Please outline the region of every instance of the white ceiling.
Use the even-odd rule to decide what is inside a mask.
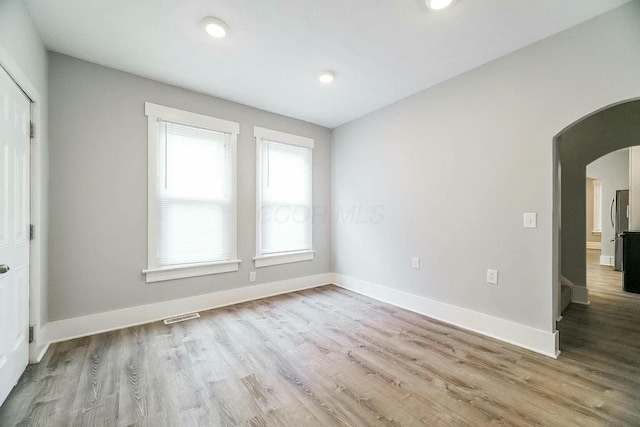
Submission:
[[[442,11],[429,10],[422,0],[26,0],[36,24],[48,49],[100,64],[332,128],[443,81],[628,2],[630,0],[454,0],[453,6]],[[213,39],[204,32],[199,23],[204,16],[218,16],[230,26],[230,35],[224,39]],[[330,85],[321,85],[316,76],[323,69],[335,70],[337,79]]]

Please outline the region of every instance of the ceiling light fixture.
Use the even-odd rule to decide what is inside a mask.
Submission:
[[[209,35],[216,38],[222,38],[226,36],[228,32],[229,28],[225,22],[218,18],[212,17],[205,17],[202,21],[202,25]]]
[[[334,72],[329,70],[325,70],[319,74],[318,79],[321,83],[323,83],[327,84],[333,82],[335,77],[335,73]]]
[[[449,6],[452,2],[452,0],[425,0],[429,8],[430,8],[434,10],[440,10],[445,8]]]

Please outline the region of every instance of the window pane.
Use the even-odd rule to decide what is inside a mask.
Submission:
[[[312,156],[311,149],[273,142],[265,141],[261,144],[262,150],[262,181],[261,244],[262,254],[268,254],[306,250],[311,250],[312,234]]]
[[[184,126],[176,124],[163,122],[167,130],[161,133],[160,143],[161,153],[166,149],[166,157],[159,164],[161,179],[161,192],[168,196],[188,198],[195,198],[222,199],[229,196],[229,184],[226,157],[226,134]]]
[[[158,260],[160,266],[229,260],[231,256],[231,167],[226,134],[162,121],[159,124],[158,192],[159,208]]]
[[[229,258],[228,245],[224,237],[230,233],[228,229],[230,212],[230,206],[221,204],[186,201],[168,201],[160,203],[161,218],[159,224],[159,262],[161,266],[212,261],[223,261]]]

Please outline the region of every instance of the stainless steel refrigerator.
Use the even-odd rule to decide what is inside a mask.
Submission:
[[[629,230],[629,190],[617,190],[615,198],[611,201],[610,216],[611,223],[614,229],[615,252],[614,265],[614,269],[617,271],[622,271],[622,266],[623,252],[621,233]]]

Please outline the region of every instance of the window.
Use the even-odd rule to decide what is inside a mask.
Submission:
[[[314,139],[307,138],[262,128],[253,127],[257,145],[257,230],[255,267],[262,267],[293,262],[312,260],[314,255],[312,248],[312,150],[314,146]]]
[[[602,182],[598,180],[593,180],[593,191],[594,189],[593,198],[594,205],[593,208],[594,215],[593,222],[593,233],[602,233]]]
[[[239,124],[153,104],[145,103],[145,110],[148,117],[149,151],[148,168],[148,269],[144,270],[147,282],[159,281],[233,271],[238,271],[236,243],[236,146]]]

